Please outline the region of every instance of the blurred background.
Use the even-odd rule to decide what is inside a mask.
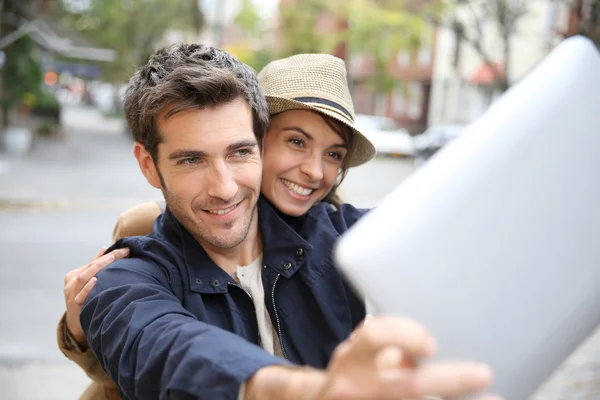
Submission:
[[[494,100],[533,69],[561,40],[580,33],[600,44],[600,0],[71,0],[0,0],[0,383],[2,399],[76,399],[90,381],[58,351],[55,339],[56,325],[65,307],[62,292],[64,273],[88,262],[103,245],[109,245],[113,225],[120,212],[140,202],[161,198],[161,194],[146,183],[131,153],[132,141],[124,121],[120,97],[130,76],[159,47],[177,42],[201,42],[221,47],[258,71],[271,60],[298,53],[326,52],[345,60],[359,125],[375,144],[380,155],[370,164],[352,170],[341,188],[346,200],[360,207],[372,207],[438,150],[460,134],[465,126],[484,113]],[[535,399],[600,399],[600,339],[596,335],[587,341],[540,391]]]

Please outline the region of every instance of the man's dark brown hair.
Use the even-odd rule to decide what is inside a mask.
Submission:
[[[134,74],[130,81],[124,97],[124,107],[126,118],[135,140],[143,145],[157,163],[158,147],[162,140],[157,123],[158,114],[167,107],[173,107],[165,115],[166,119],[180,111],[195,108],[207,108],[229,103],[238,98],[243,98],[252,110],[254,133],[260,147],[269,122],[269,115],[266,101],[259,87],[255,72],[251,68],[224,51],[213,47],[199,44],[178,44],[158,50],[145,65]]]

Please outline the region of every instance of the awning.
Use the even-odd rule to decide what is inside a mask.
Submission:
[[[474,73],[470,76],[469,82],[476,85],[492,85],[498,81],[497,75],[492,70],[488,64],[483,63],[475,69]],[[494,69],[499,73],[500,77],[505,78],[505,67],[503,63],[497,62],[492,64]]]
[[[28,35],[39,45],[50,52],[55,52],[69,58],[73,58],[86,60],[110,62],[116,60],[116,53],[114,50],[95,47],[81,40],[75,40],[65,35],[60,35],[52,28],[48,22],[40,18],[37,18],[22,24],[14,31],[1,38],[0,39],[0,50],[9,45],[23,36]]]

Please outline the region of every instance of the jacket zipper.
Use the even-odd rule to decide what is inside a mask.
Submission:
[[[288,358],[284,348],[283,340],[282,336],[280,323],[275,302],[275,288],[278,280],[280,276],[280,274],[278,274],[273,284],[272,291],[272,304],[274,309],[276,320],[280,344],[283,356],[287,360]]]
[[[235,283],[229,282],[227,282],[228,284],[229,285],[237,287],[244,291],[252,301],[253,302],[252,296],[241,286]],[[261,348],[262,347],[262,343],[259,329],[257,329],[258,344]],[[254,302],[253,304],[253,308],[255,308],[255,315],[256,313],[256,309],[254,306]],[[257,315],[256,318],[258,318]]]

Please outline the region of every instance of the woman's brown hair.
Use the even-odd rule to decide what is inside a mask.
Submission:
[[[354,149],[354,133],[351,128],[340,122],[332,118],[319,113],[319,114],[331,129],[339,135],[344,141],[347,147],[349,153]],[[343,160],[337,182],[323,199],[323,201],[327,202],[338,208],[344,203],[341,197],[337,192],[337,190],[345,178],[348,172],[348,164],[350,157],[346,156]]]

